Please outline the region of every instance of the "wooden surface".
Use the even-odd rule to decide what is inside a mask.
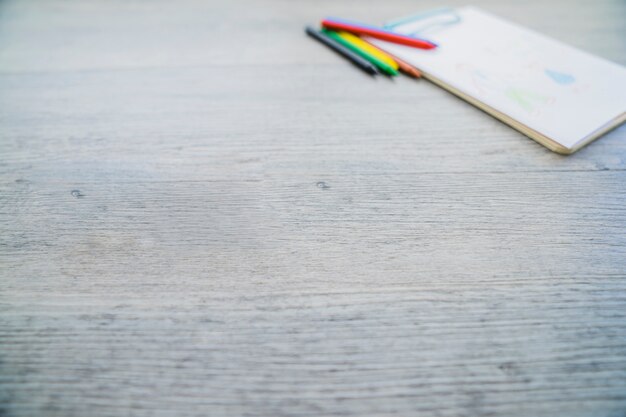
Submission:
[[[364,2],[231,1],[3,1],[0,10],[0,416],[514,416],[623,417],[626,412],[626,127],[619,128],[571,157],[553,153],[426,81],[370,79],[303,34],[303,26],[329,14],[376,22],[442,5],[433,1],[395,0]],[[486,10],[626,65],[626,4],[622,1],[509,1],[475,1]]]

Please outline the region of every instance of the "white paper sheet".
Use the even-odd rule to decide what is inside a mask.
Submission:
[[[399,24],[391,24],[390,28],[397,32],[426,38],[440,45],[436,50],[422,50],[372,39],[368,40],[447,84],[501,112],[570,149],[596,131],[626,112],[626,68],[584,52],[474,8],[466,7],[447,11],[436,11],[432,16],[409,18]]]

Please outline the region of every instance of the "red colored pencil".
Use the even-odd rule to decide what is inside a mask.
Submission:
[[[407,36],[381,29],[376,27],[334,18],[326,18],[320,24],[325,28],[333,30],[341,30],[360,35],[364,35],[394,43],[425,49],[432,49],[437,47],[437,45],[429,41],[413,37]]]

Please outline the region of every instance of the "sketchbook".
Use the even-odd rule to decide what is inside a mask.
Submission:
[[[389,23],[385,28],[404,34],[425,38],[438,44],[438,48],[431,50],[416,49],[371,38],[367,40],[421,69],[426,78],[497,118],[553,151],[564,154],[570,154],[626,121],[626,68],[572,47],[472,7],[454,9],[440,9]]]

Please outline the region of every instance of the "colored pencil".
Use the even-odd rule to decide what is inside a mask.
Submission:
[[[360,48],[373,55],[398,71],[399,66],[387,53],[381,50],[366,42],[357,36],[347,32],[340,32],[339,35],[340,36],[357,47]]]
[[[432,49],[438,46],[432,42],[426,40],[400,34],[373,26],[335,18],[327,18],[322,21],[321,24],[324,28],[337,31],[344,31],[359,35],[365,35],[390,42],[414,47],[424,49]]]
[[[305,30],[308,35],[332,49],[350,61],[355,65],[369,74],[374,75],[379,73],[376,66],[366,59],[362,57],[326,34],[311,27],[307,26]]]
[[[337,32],[327,30],[323,30],[323,32],[335,40],[375,65],[383,72],[389,75],[397,75],[398,71],[389,65],[385,62],[379,59],[373,55],[358,47],[341,37],[339,33]]]
[[[412,65],[392,54],[379,48],[368,41],[364,39],[360,39],[369,45],[373,48],[379,51],[388,55],[396,62],[398,66],[400,71],[415,78],[421,78],[422,74],[420,70],[416,68]]]

